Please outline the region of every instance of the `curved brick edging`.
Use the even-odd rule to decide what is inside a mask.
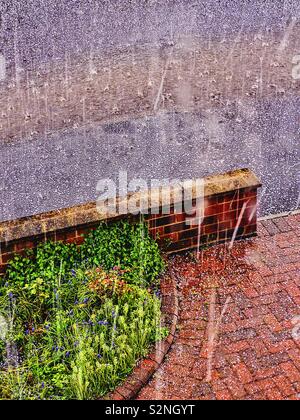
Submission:
[[[169,270],[163,278],[161,284],[163,325],[169,327],[170,333],[166,339],[156,344],[149,356],[140,362],[136,367],[133,372],[122,385],[117,388],[112,394],[108,395],[105,399],[114,400],[131,400],[135,398],[141,390],[148,382],[163,362],[170,348],[173,343],[176,332],[177,325],[179,314],[179,304],[177,286],[175,278]]]

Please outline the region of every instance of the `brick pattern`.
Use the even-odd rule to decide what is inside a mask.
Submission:
[[[194,249],[199,246],[209,246],[230,241],[235,234],[235,239],[244,239],[256,235],[257,229],[257,187],[242,189],[223,194],[217,194],[205,198],[204,203],[204,215],[203,220],[196,217],[196,211],[194,217],[185,213],[178,213],[172,209],[170,215],[165,215],[161,214],[150,217],[148,221],[150,231],[153,237],[157,239],[161,247],[168,253],[172,253],[181,251]],[[203,210],[200,209],[202,215]]]
[[[173,272],[180,286],[180,317],[176,339],[168,355],[168,360],[159,368],[154,377],[139,395],[139,399],[153,400],[157,399],[232,400],[300,400],[300,340],[293,332],[300,315],[300,214],[262,222],[258,226],[259,238],[236,243],[231,251],[223,245],[203,251],[199,262],[192,256],[185,257],[181,256],[173,257]]]

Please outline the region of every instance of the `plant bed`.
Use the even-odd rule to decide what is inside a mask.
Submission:
[[[11,261],[5,278],[2,282],[0,290],[0,317],[4,322],[0,331],[0,399],[94,399],[105,395],[116,388],[132,371],[138,360],[146,356],[151,345],[164,339],[168,333],[161,325],[161,303],[158,295],[158,279],[164,268],[164,264],[155,241],[151,239],[145,225],[122,222],[111,225],[103,224],[87,236],[81,246],[48,242],[29,252],[23,257],[17,256]]]

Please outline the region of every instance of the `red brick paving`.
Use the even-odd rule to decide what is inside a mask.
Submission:
[[[177,337],[167,358],[153,379],[140,393],[139,399],[250,400],[300,400],[300,340],[293,332],[300,320],[300,294],[300,214],[259,223],[259,237],[250,241],[236,243],[231,252],[222,245],[202,252],[199,263],[194,255],[175,257],[171,267],[180,284],[181,298],[181,313]],[[222,311],[224,311],[222,319],[218,322]]]

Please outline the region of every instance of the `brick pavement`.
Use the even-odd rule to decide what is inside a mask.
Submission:
[[[212,248],[202,252],[197,262],[195,254],[175,257],[172,263],[173,274],[177,277],[181,294],[181,314],[176,340],[167,358],[153,379],[140,393],[139,399],[152,399],[237,400],[300,400],[300,332],[298,340],[297,334],[300,330],[300,214],[259,222],[259,237],[253,240],[236,243],[231,250],[222,246]]]

